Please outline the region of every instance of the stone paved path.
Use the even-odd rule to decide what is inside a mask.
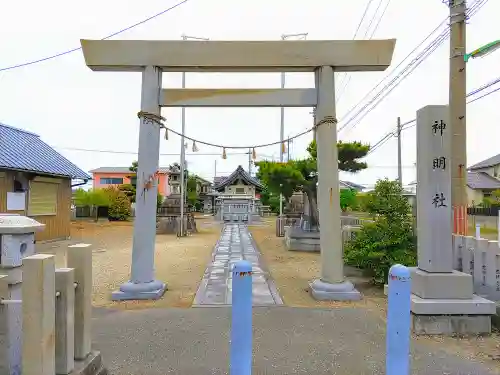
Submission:
[[[253,306],[283,305],[283,303],[269,274],[265,268],[260,253],[245,224],[233,223],[224,225],[221,236],[214,249],[212,257],[212,261],[207,268],[195,298],[193,306],[218,306],[231,305],[231,269],[233,264],[238,261],[243,259],[248,261],[252,264],[253,274]]]

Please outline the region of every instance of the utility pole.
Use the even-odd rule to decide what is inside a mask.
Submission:
[[[280,162],[283,163],[284,153],[284,149],[283,151],[284,145],[284,107],[281,107],[280,118]],[[296,34],[286,34],[282,35],[281,40],[287,40],[288,38],[295,37],[299,40],[306,40],[308,33],[300,33]],[[280,192],[280,199],[279,214],[281,218],[283,214],[283,196]],[[281,74],[281,89],[285,89],[285,82],[286,76],[283,71]]]
[[[313,140],[316,141],[316,112],[316,108],[315,106],[310,114],[312,114],[313,118]]]
[[[290,161],[290,145],[292,141],[290,140],[290,136],[289,134],[287,141],[287,161]]]
[[[449,89],[449,106],[450,114],[449,118],[450,128],[452,132],[451,175],[452,180],[451,193],[451,203],[454,209],[454,232],[461,235],[466,235],[467,229],[467,219],[466,212],[467,202],[466,179],[467,173],[466,154],[467,150],[466,135],[466,64],[465,60],[466,50],[466,0],[448,0],[450,11],[450,66]]]
[[[217,160],[214,160],[214,181],[215,183],[215,179],[217,175]]]
[[[401,138],[401,119],[399,116],[397,119],[397,131],[398,151],[398,180],[401,187],[403,186],[402,173],[402,159]]]
[[[185,107],[181,107],[181,143],[180,160],[181,158],[180,167],[180,184],[181,188],[180,211],[180,235],[184,237],[184,232],[183,228],[184,222],[184,211],[186,194],[185,183],[185,151],[186,147],[185,140]],[[189,39],[196,40],[203,40],[207,41],[210,39],[206,38],[192,37],[190,36],[182,35],[182,40],[185,41]],[[186,77],[185,72],[182,72],[182,88],[185,88],[186,84]]]
[[[251,176],[252,160],[252,152],[250,148],[248,151],[248,167],[249,175]]]

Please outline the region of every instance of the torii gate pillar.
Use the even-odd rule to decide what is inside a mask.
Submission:
[[[316,104],[318,168],[318,202],[319,209],[321,256],[322,265],[320,278],[311,284],[313,298],[324,300],[357,300],[361,296],[351,283],[344,279],[340,219],[340,208],[337,139],[335,104],[334,72],[383,71],[390,65],[396,41],[392,40],[306,41],[164,41],[81,40],[82,48],[87,66],[96,71],[143,72],[141,110],[155,114],[159,113],[159,106],[171,106],[168,98],[178,98],[174,106],[299,106]],[[158,125],[144,118],[141,122],[139,141],[138,186],[132,255],[131,280],[112,296],[117,299],[158,299],[166,288],[165,284],[154,279],[154,254],[156,191],[156,180],[150,189],[142,191],[142,184],[154,174],[158,166],[160,134]],[[211,90],[178,90],[161,90],[160,71],[181,72],[317,72],[316,98],[307,90],[292,89],[276,90],[223,90],[218,94]]]
[[[316,130],[318,181],[318,198],[320,233],[321,263],[321,277],[310,284],[312,296],[318,300],[357,300],[361,298],[360,294],[354,287],[352,283],[344,279],[340,213],[340,201],[338,160],[337,139],[337,127],[335,99],[334,69],[330,66],[323,66],[318,68],[316,73],[317,97],[317,103],[315,120]]]

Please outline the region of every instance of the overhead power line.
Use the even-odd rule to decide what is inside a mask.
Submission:
[[[347,112],[340,121],[342,121],[358,107],[363,101],[365,99],[374,91],[389,77],[420,47],[442,26],[446,23],[447,17],[426,37],[409,53],[404,57],[396,67],[392,69],[390,73],[381,80],[368,92],[365,95],[357,104],[352,107]],[[346,124],[339,128],[339,132],[345,128],[349,123],[348,121]]]
[[[378,106],[385,97],[406,78],[431,54],[448,38],[450,33],[449,28],[447,28],[437,37],[395,77],[387,84],[366,104],[353,116],[339,128],[338,132],[344,129],[355,120],[357,120],[351,127],[350,131],[359,124],[363,118],[377,106]],[[340,121],[341,122],[351,113],[379,86],[398,69],[400,65],[433,35],[449,19],[446,17],[420,44],[416,47],[385,77],[373,88],[354,106],[344,116]],[[467,18],[469,19],[475,14],[486,4],[488,0],[476,0],[467,11]],[[381,97],[372,107],[365,111],[378,97]],[[388,93],[384,91],[389,90]],[[400,77],[402,78],[397,82]]]
[[[396,131],[390,131],[377,141],[370,149],[367,155],[372,153],[383,145],[388,142],[389,139],[396,135]],[[484,85],[479,88],[474,90],[467,94],[467,98],[474,95],[485,90],[490,87],[500,82],[500,77]],[[476,98],[469,100],[466,104],[470,104],[498,91],[500,91],[500,87],[497,88],[486,93]],[[414,127],[416,124],[416,119],[414,119],[402,124],[402,131]]]
[[[339,87],[341,87],[336,97],[336,103],[338,103],[346,91],[352,77],[349,73],[344,72],[342,76],[339,81]],[[380,24],[386,12],[391,0],[387,0],[386,5],[373,29],[369,39],[370,40],[372,39]],[[379,0],[378,5],[374,13],[364,34],[365,39],[368,34],[372,25],[378,14],[378,12],[384,0]],[[352,39],[354,40],[356,38],[357,34],[373,0],[370,0],[365,8],[363,15]]]
[[[190,0],[183,0],[172,6],[166,9],[151,16],[136,23],[113,33],[107,36],[102,38],[101,40],[106,40],[123,33],[134,28],[150,21],[184,4]],[[5,71],[11,70],[27,66],[36,64],[57,58],[77,51],[81,49],[81,47],[77,47],[54,55],[53,55],[38,59],[6,67],[0,68],[0,72]]]
[[[399,84],[415,71],[418,66],[424,62],[426,58],[430,56],[449,36],[449,31],[446,31],[441,34],[415,58],[395,77],[387,84],[367,103],[339,129],[339,131],[345,129],[350,123],[351,125],[350,130],[354,129],[362,120],[386,98]],[[367,111],[364,110],[372,105]]]
[[[139,152],[123,151],[110,150],[96,149],[88,149],[82,148],[64,147],[52,146],[53,148],[61,150],[65,150],[82,152],[97,153],[121,154],[128,155],[137,155]],[[186,156],[220,156],[220,152],[218,153],[201,153],[198,152],[186,154]],[[248,155],[248,151],[246,152],[228,152],[227,155]],[[159,156],[179,156],[181,153],[160,153]],[[258,153],[258,155],[266,157],[270,155],[262,154]]]

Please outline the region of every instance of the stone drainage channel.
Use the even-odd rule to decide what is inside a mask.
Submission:
[[[231,305],[231,295],[232,275],[231,270],[234,263],[240,260],[248,260],[252,265],[252,272],[253,306],[261,306],[284,305],[271,278],[264,265],[256,245],[248,230],[247,225],[239,223],[229,223],[224,225],[221,236],[214,249],[211,262],[207,268],[204,275],[193,304],[194,307],[224,306]]]

